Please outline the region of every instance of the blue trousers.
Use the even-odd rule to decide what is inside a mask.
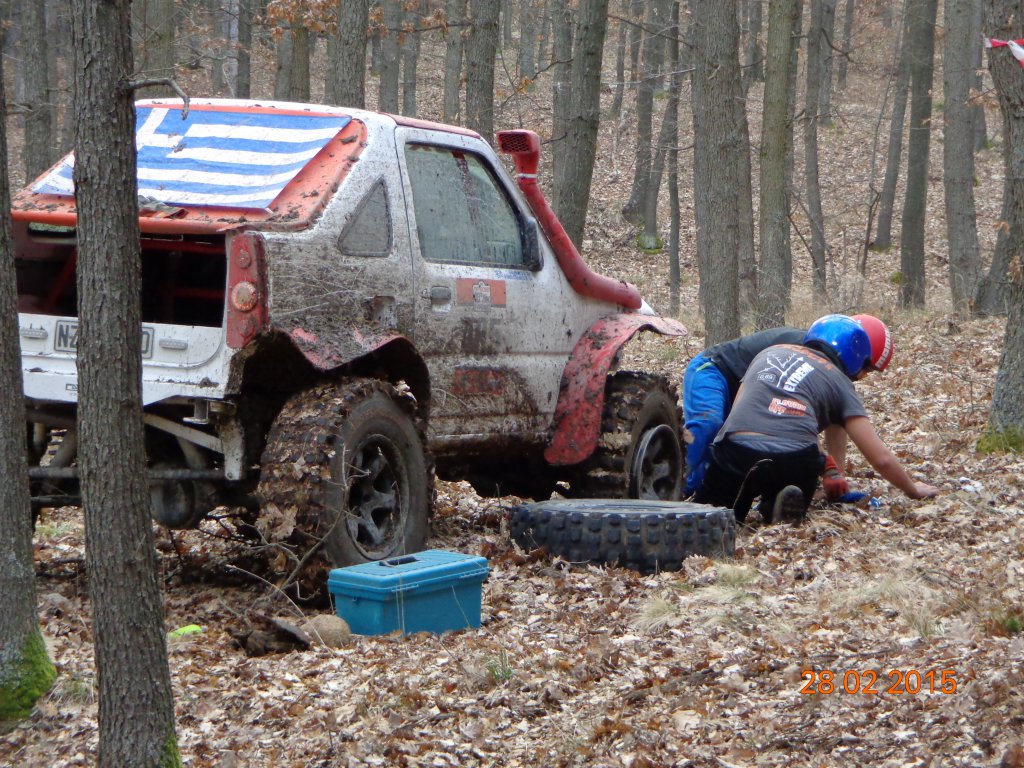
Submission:
[[[687,459],[688,475],[686,480],[685,495],[690,496],[701,488],[711,456],[710,446],[731,409],[731,397],[727,381],[717,366],[701,353],[691,361],[685,372],[683,386],[684,425],[693,439],[687,446]]]

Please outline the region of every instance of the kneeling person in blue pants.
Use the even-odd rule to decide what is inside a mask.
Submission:
[[[744,374],[754,357],[768,347],[779,344],[801,344],[807,331],[795,328],[782,327],[762,331],[716,345],[699,354],[691,361],[684,375],[684,425],[687,431],[687,476],[684,496],[692,496],[701,486],[710,458],[710,446],[729,413]]]
[[[711,460],[703,484],[695,496],[696,502],[733,507],[738,522],[744,520],[755,496],[762,497],[761,514],[768,522],[778,517],[802,519],[827,461],[819,446],[819,434],[830,427],[841,427],[877,472],[913,499],[937,495],[937,487],[914,481],[879,438],[852,383],[874,368],[871,338],[860,322],[843,315],[830,315],[817,320],[806,333],[801,344],[772,345],[755,356],[745,374],[732,409],[713,443]]]

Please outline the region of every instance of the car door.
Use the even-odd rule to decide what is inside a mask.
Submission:
[[[510,440],[542,441],[554,410],[562,369],[576,340],[566,317],[572,317],[579,298],[572,292],[529,213],[512,191],[510,180],[478,138],[404,127],[398,129],[398,154],[402,166],[416,277],[415,340],[430,369],[433,396],[430,436],[436,447],[450,441],[493,440],[498,433]]]

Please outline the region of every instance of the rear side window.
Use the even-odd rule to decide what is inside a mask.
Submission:
[[[392,244],[392,226],[389,201],[383,180],[379,180],[364,196],[358,205],[352,218],[345,227],[339,239],[339,248],[345,255],[367,257],[385,257],[390,253]]]
[[[517,267],[524,267],[524,252],[519,219],[516,210],[488,166],[476,155],[447,148],[411,144],[406,146],[405,155],[412,189],[418,237],[423,257],[430,261]]]

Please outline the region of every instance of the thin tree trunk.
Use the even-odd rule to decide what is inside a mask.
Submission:
[[[879,203],[879,212],[873,247],[878,250],[885,250],[891,247],[891,234],[897,184],[899,179],[906,108],[909,94],[910,70],[911,59],[908,50],[908,15],[904,13],[901,26],[902,34],[890,125],[885,176]]]
[[[467,0],[446,0],[445,9],[448,26],[445,33],[446,38],[445,47],[443,103],[442,119],[448,122],[457,122],[460,116],[460,100],[464,43],[464,35]]]
[[[520,28],[519,69],[520,78],[532,80],[536,77],[537,71],[536,63],[534,58],[536,42],[536,17],[534,12],[532,0],[521,0]]]
[[[572,129],[573,104],[572,99],[573,79],[573,37],[575,29],[575,19],[573,11],[569,4],[563,0],[552,0],[549,9],[552,15],[553,53],[554,62],[553,69],[551,157],[553,185],[552,203],[554,210],[559,210],[562,203],[559,197],[566,183],[567,165],[570,160],[569,146],[571,142],[570,133]]]
[[[48,168],[56,158],[54,149],[55,109],[49,89],[50,64],[48,50],[45,3],[37,1],[22,4],[22,16],[23,38],[22,55],[25,87],[23,103],[25,109],[23,158],[26,182],[32,180]]]
[[[980,260],[975,208],[974,187],[973,121],[969,105],[972,55],[971,48],[973,0],[945,0],[945,38],[943,67],[944,79],[945,123],[943,150],[943,175],[949,260],[949,278],[954,311],[966,314],[974,297],[980,275]]]
[[[761,35],[763,24],[763,17],[762,0],[751,0],[748,22],[748,34],[746,54],[747,66],[745,70],[743,79],[745,93],[752,82],[763,82],[765,77],[764,68],[764,52],[761,41]]]
[[[422,0],[411,8],[407,6],[403,28],[404,38],[401,42],[402,60],[402,114],[408,116],[415,117],[417,113],[416,93],[417,89],[417,72],[420,53],[420,34],[419,29],[422,16]]]
[[[13,249],[8,174],[4,171],[0,176],[0,477],[5,478],[0,496],[0,604],[0,722],[11,722],[28,717],[39,699],[47,692],[57,677],[39,627],[36,605],[36,581],[33,557],[32,518],[25,441],[26,417],[20,348],[15,262]],[[0,109],[0,167],[7,169],[6,108]],[[3,67],[0,59],[0,105],[5,105]]]
[[[383,14],[382,19],[383,27],[381,41],[381,60],[378,95],[378,109],[384,112],[395,114],[400,112],[399,91],[400,61],[399,56],[399,37],[402,15],[402,4],[400,0],[382,0]]]
[[[296,22],[293,28],[293,40],[291,52],[293,59],[291,83],[289,99],[298,102],[308,102],[310,98],[310,61],[311,55],[309,30],[300,22]]]
[[[500,3],[496,0],[470,0],[471,32],[467,42],[466,59],[474,64],[467,68],[466,95],[466,125],[475,130],[488,141],[492,141],[494,129],[494,101],[495,63],[498,46]]]
[[[821,90],[818,109],[819,121],[822,125],[833,125],[832,110],[831,106],[834,52],[835,24],[836,7],[838,0],[821,0],[822,6],[821,69]]]
[[[642,32],[646,7],[646,3],[638,0],[630,0],[629,16],[632,22],[629,29],[629,44],[628,42],[630,75],[629,84],[630,90],[635,90],[640,78],[640,59],[642,39]]]
[[[572,70],[572,95],[573,113],[571,117],[566,179],[562,183],[557,196],[559,207],[555,210],[568,235],[577,248],[581,248],[592,181],[600,113],[600,77],[607,20],[608,0],[580,0],[573,48],[575,53]]]
[[[239,13],[237,31],[237,63],[234,93],[237,98],[248,99],[251,95],[251,63],[253,0],[238,0]]]
[[[821,58],[822,0],[811,0],[811,11],[807,47],[805,106],[804,123],[804,158],[805,188],[811,239],[812,281],[814,293],[818,301],[826,298],[826,244],[819,178],[817,133],[821,87],[822,62]]]
[[[837,91],[842,91],[846,88],[848,66],[853,50],[853,23],[856,6],[856,0],[846,0],[845,5],[843,32],[843,39],[841,47],[842,53],[839,57],[839,63],[837,71],[836,87]]]
[[[675,139],[678,135],[678,114],[679,96],[683,86],[683,78],[679,64],[679,1],[672,2],[670,24],[666,32],[668,47],[667,61],[672,70],[671,84],[660,131],[651,166],[650,180],[647,186],[644,204],[643,230],[640,237],[640,244],[642,248],[650,250],[656,249],[660,250],[663,244],[659,242],[657,220],[660,186],[668,154],[673,147]]]
[[[331,48],[332,54],[328,70],[329,74],[325,86],[325,96],[329,103],[357,108],[365,108],[365,80],[367,45],[368,7],[367,0],[341,0],[339,11],[339,21],[335,44]]]
[[[644,219],[644,204],[651,178],[654,90],[660,65],[662,47],[660,43],[668,15],[665,0],[651,0],[647,7],[647,12],[642,49],[643,68],[639,75],[636,104],[636,118],[637,136],[633,179],[629,198],[622,210],[622,214],[625,220],[637,225],[642,224]]]
[[[775,0],[769,8],[761,153],[760,214],[760,268],[756,326],[761,329],[784,325],[791,287],[790,199],[786,167],[792,151],[792,132],[791,111],[795,99],[791,74],[793,62],[792,52],[796,42],[793,31],[798,12],[798,0]]]
[[[691,6],[694,47],[692,80],[693,106],[695,211],[697,227],[697,246],[701,304],[705,318],[705,343],[712,344],[739,336],[741,331],[738,289],[738,190],[734,179],[722,172],[721,159],[739,153],[741,142],[733,102],[741,93],[739,69],[739,35],[735,0],[694,0]]]
[[[678,176],[678,120],[676,126],[676,135],[671,138],[671,146],[668,157],[668,181],[670,216],[669,254],[669,271],[670,315],[676,318],[679,314],[680,306],[681,272],[680,265],[680,237],[681,213]]]
[[[1009,299],[1009,285],[1008,271],[1011,260],[1018,251],[1017,231],[1007,225],[999,228],[989,270],[979,284],[974,304],[974,311],[980,315],[998,316],[1007,314]],[[1016,205],[1013,178],[1013,149],[1009,140],[1007,119],[1004,112],[1002,124],[1003,166],[1004,171],[1003,200],[999,221],[1009,223]]]
[[[505,48],[511,48],[514,42],[513,31],[513,7],[511,2],[505,2],[500,4],[501,6],[500,10],[502,31],[502,43]]]
[[[294,64],[294,57],[292,52],[294,37],[291,28],[284,28],[281,33],[276,44],[276,64],[274,84],[274,99],[279,100],[289,100],[292,95],[294,74],[293,68]]]
[[[615,84],[613,102],[611,110],[611,114],[616,117],[621,116],[625,89],[625,67],[627,32],[627,25],[623,20],[615,21],[618,30],[616,46],[615,74]],[[624,6],[629,0],[623,0]]]
[[[982,30],[983,10],[981,2],[975,2],[971,4],[972,18],[971,61],[972,66],[970,84],[973,93],[981,94],[983,87],[981,73],[984,67]],[[974,123],[974,140],[973,145],[976,152],[988,147],[988,140],[985,109],[981,98],[971,98],[971,112]]]
[[[554,11],[549,6],[548,2],[541,2],[536,10],[540,23],[537,39],[537,53],[535,58],[536,66],[540,69],[547,67],[550,63],[550,55],[548,49],[548,45],[551,38]]]
[[[174,728],[174,712],[166,650],[162,598],[158,582],[145,467],[141,397],[140,247],[137,201],[134,94],[125,85],[125,73],[132,72],[129,0],[74,0],[74,46],[76,53],[76,153],[74,175],[78,239],[77,285],[79,310],[78,381],[79,464],[85,519],[86,549],[99,695],[99,742],[97,763],[101,766],[180,766]]]
[[[924,235],[927,194],[932,102],[932,84],[936,14],[938,0],[912,0],[908,5],[909,24],[906,45],[911,53],[911,87],[907,174],[907,181],[901,227],[901,267],[900,302],[903,307],[923,307],[925,303],[925,286]]]

